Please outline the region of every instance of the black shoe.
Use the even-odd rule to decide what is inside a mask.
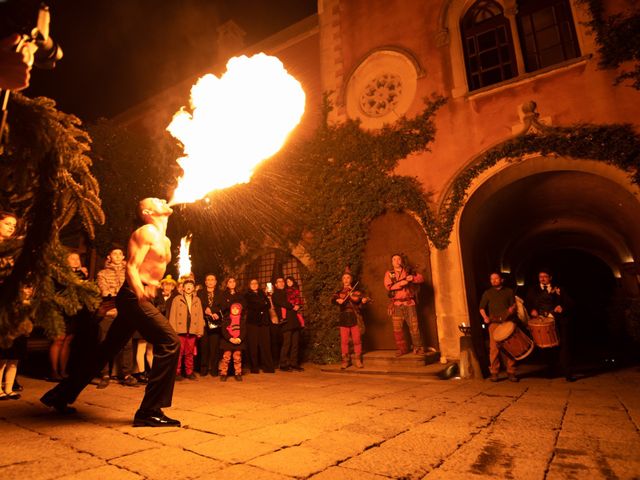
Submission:
[[[184,376],[180,375],[176,375],[175,381],[182,381],[186,378]]]
[[[40,402],[49,407],[55,409],[57,413],[64,414],[72,414],[76,412],[75,408],[69,406],[67,401],[59,397],[57,393],[52,389],[47,392],[41,397]]]
[[[510,374],[508,377],[509,381],[516,383],[519,382],[519,378],[514,374]]]
[[[20,383],[19,385],[17,377],[14,381],[13,390],[15,392],[21,392],[25,389],[24,388]]]
[[[304,368],[300,366],[291,366],[290,369],[294,371],[300,372],[304,371]]]
[[[490,381],[493,382],[498,382],[499,380],[499,378],[497,374],[492,374],[490,377]]]
[[[6,394],[7,399],[12,400],[17,400],[21,398],[21,394],[14,391],[10,392],[12,393]]]
[[[257,374],[259,373],[259,369],[252,369],[249,371],[253,374]]]
[[[208,369],[202,369],[200,373],[200,376],[203,377],[207,376],[209,373]]]
[[[110,382],[110,377],[108,376],[103,376],[97,386],[97,389],[103,389],[107,388]]]
[[[195,374],[195,373],[192,372],[191,374],[187,375],[187,377],[186,378],[190,380],[197,380],[197,378]]]
[[[138,382],[139,383],[143,385],[145,385],[147,384],[149,379],[148,378],[147,374],[143,372],[143,373],[134,374],[134,376]]]
[[[262,371],[264,372],[262,373],[267,373],[271,374],[275,373],[275,370],[273,369],[267,369]]]
[[[227,380],[227,376],[225,375],[220,375],[220,381],[222,382],[226,382]]]
[[[240,375],[235,375],[235,377],[234,377],[236,381],[243,381],[243,377]]]
[[[131,375],[127,375],[122,381],[121,384],[124,386],[128,386],[132,387],[138,385],[138,380],[137,382],[136,378]]]
[[[284,367],[280,367],[280,370],[284,372],[290,372],[292,371],[291,367],[287,366],[282,366]]]
[[[578,379],[572,375],[569,375],[565,377],[566,382],[574,382]]]
[[[140,427],[144,426],[153,427],[180,427],[181,425],[180,421],[168,417],[160,410],[152,412],[144,412],[139,410],[135,413],[133,424],[134,427]]]
[[[216,377],[220,375],[219,374],[218,371],[211,371],[210,374],[212,377]]]

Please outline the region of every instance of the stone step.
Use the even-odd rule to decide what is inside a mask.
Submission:
[[[396,356],[396,350],[377,350],[375,351],[368,352],[363,355],[363,362],[368,365],[387,366],[390,368],[399,367],[418,367],[434,363],[438,361],[440,357],[439,352],[428,352],[424,355],[418,355],[410,353],[400,356]]]

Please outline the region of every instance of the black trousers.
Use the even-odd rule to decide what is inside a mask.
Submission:
[[[179,358],[180,343],[177,335],[167,320],[150,301],[139,302],[130,286],[125,282],[118,293],[116,300],[117,315],[107,333],[105,340],[101,343],[92,357],[87,359],[82,369],[56,386],[52,393],[58,398],[69,404],[74,402],[80,393],[107,362],[112,359],[126,344],[137,330],[146,341],[153,345],[154,359],[144,397],[140,406],[141,411],[151,411],[171,405],[177,366]]]
[[[271,349],[271,338],[270,331],[271,327],[268,325],[263,325],[247,324],[247,336],[251,369],[256,370],[262,365],[263,370],[268,371],[273,371],[274,367]]]
[[[200,370],[201,374],[205,375],[210,372],[217,372],[218,370],[220,335],[217,333],[205,333],[199,340]]]
[[[280,358],[280,367],[298,366],[299,362],[298,357],[300,330],[296,329],[292,330],[283,331],[283,341]]]

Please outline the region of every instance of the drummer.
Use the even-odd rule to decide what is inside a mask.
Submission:
[[[501,273],[494,272],[490,274],[490,280],[491,288],[487,289],[483,294],[480,301],[480,313],[485,323],[489,325],[490,363],[489,362],[490,378],[491,382],[497,382],[500,368],[500,356],[505,364],[509,380],[513,382],[520,381],[516,375],[516,363],[514,359],[500,350],[498,345],[494,338],[494,332],[498,325],[506,321],[513,315],[516,310],[516,305],[515,296],[513,290],[503,286],[504,279]]]
[[[552,361],[565,377],[566,381],[571,382],[576,380],[572,372],[569,343],[570,320],[569,316],[571,304],[571,299],[567,296],[565,291],[552,281],[553,279],[549,269],[541,268],[538,272],[538,284],[533,286],[529,292],[525,303],[532,319],[541,316],[553,315],[559,340],[559,346],[556,350]]]

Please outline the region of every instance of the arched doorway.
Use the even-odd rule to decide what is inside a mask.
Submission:
[[[422,335],[426,346],[438,349],[438,343],[431,277],[431,269],[428,239],[421,225],[409,214],[390,212],[375,219],[370,225],[367,243],[364,254],[362,283],[374,301],[367,309],[365,319],[367,329],[364,341],[366,350],[388,350],[395,349],[392,326],[387,311],[389,303],[383,280],[385,273],[390,267],[390,254],[401,252],[406,255],[411,265],[425,277],[425,284],[420,288],[418,307],[418,313]]]
[[[640,251],[640,226],[636,220],[640,214],[640,204],[623,173],[615,168],[587,161],[541,158],[510,164],[487,177],[471,194],[460,217],[459,232],[465,284],[474,341],[480,356],[484,353],[483,333],[477,308],[479,297],[488,284],[488,274],[497,269],[505,273],[521,297],[536,281],[536,270],[542,266],[550,268],[576,301],[574,326],[573,331],[577,357],[589,361],[617,344],[620,335],[608,314],[616,298],[637,295],[637,279],[622,278],[630,272],[635,277],[635,261]]]

